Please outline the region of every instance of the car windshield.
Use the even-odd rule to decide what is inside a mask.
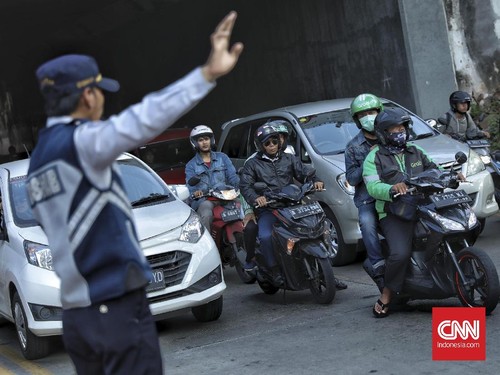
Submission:
[[[349,109],[347,108],[341,110],[311,115],[299,118],[299,122],[309,142],[317,153],[321,155],[330,155],[343,153],[348,143],[359,131],[351,116]],[[438,133],[422,120],[411,113],[409,113],[412,119],[413,123],[410,130],[410,140],[415,140],[434,136]],[[389,108],[398,107],[395,103],[384,103],[384,108]]]
[[[174,200],[173,194],[171,193],[158,176],[152,174],[140,163],[134,159],[124,159],[118,161],[121,177],[130,203],[140,201],[144,204],[152,204]],[[21,176],[10,180],[10,194],[14,220],[17,226],[21,227],[38,226],[30,207],[26,187],[26,176]],[[141,204],[135,204],[133,208],[141,206]]]
[[[194,155],[192,147],[188,138],[183,138],[181,139],[177,139],[159,142],[146,145],[139,148],[138,156],[152,168],[157,172],[177,168],[183,168],[186,164]]]

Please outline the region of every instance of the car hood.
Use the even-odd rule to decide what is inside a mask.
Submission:
[[[135,208],[133,210],[137,232],[140,241],[171,231],[183,225],[188,218],[191,212],[190,207],[178,200],[168,202]],[[32,226],[34,227],[18,228],[19,235],[24,239],[42,244],[48,244],[46,236],[40,226]]]
[[[441,135],[418,140],[412,142],[425,150],[425,151],[435,163],[440,164],[453,162],[455,159],[455,154],[460,151],[465,153],[468,157],[469,150],[468,146],[461,142],[454,140],[447,136]],[[323,155],[323,159],[331,163],[340,169],[345,172],[345,153],[330,155]]]

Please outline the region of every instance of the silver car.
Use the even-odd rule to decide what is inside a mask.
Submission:
[[[226,287],[223,277],[219,253],[211,236],[204,228],[195,212],[172,193],[156,173],[140,160],[128,154],[124,154],[118,160],[122,180],[131,204],[142,249],[152,268],[152,280],[147,289],[151,312],[158,319],[190,309],[198,321],[210,321],[218,319],[222,311],[222,294]],[[2,199],[0,221],[0,317],[15,323],[21,350],[26,359],[40,358],[50,353],[50,341],[47,337],[62,334],[62,312],[60,300],[60,281],[53,270],[51,252],[44,232],[34,219],[28,201],[25,184],[29,160],[21,160],[0,165],[0,191]]]
[[[227,154],[237,168],[242,166],[247,157],[256,151],[253,138],[256,129],[268,120],[282,119],[288,121],[290,133],[289,147],[302,162],[309,163],[316,169],[318,177],[325,183],[326,191],[315,194],[314,198],[321,203],[327,215],[331,230],[331,240],[337,254],[333,261],[333,265],[344,265],[354,261],[358,253],[364,251],[358,219],[357,209],[353,201],[354,189],[346,180],[344,151],[347,144],[359,131],[350,114],[351,98],[346,98],[301,104],[277,109],[230,121],[223,124],[218,150]],[[402,107],[412,116],[411,140],[426,150],[433,160],[446,168],[459,168],[469,181],[460,185],[473,199],[472,207],[483,225],[486,217],[495,214],[499,209],[494,197],[494,186],[491,178],[479,156],[466,145],[441,134],[420,118],[406,109],[391,101],[383,100],[384,107]],[[461,167],[454,164],[454,155],[460,150],[468,155],[468,161]]]

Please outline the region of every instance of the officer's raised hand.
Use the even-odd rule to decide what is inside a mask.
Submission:
[[[211,82],[228,73],[234,68],[243,49],[243,43],[235,43],[229,50],[230,39],[233,27],[237,17],[237,12],[232,11],[220,22],[211,36],[211,40],[212,48],[208,59],[206,63],[202,68],[203,75],[207,80]]]

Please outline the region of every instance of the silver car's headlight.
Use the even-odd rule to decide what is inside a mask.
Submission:
[[[53,270],[52,256],[50,248],[48,246],[36,243],[29,241],[23,241],[24,249],[28,262],[33,265],[42,268],[49,270]]]
[[[203,234],[205,229],[203,225],[200,220],[200,217],[192,210],[189,217],[182,227],[181,232],[179,239],[181,241],[195,243],[200,239]]]
[[[344,173],[337,175],[337,182],[342,189],[343,189],[345,193],[350,195],[354,195],[355,191],[354,187],[349,184],[346,178],[346,174]]]
[[[467,167],[466,176],[470,176],[478,173],[484,170],[485,170],[485,166],[479,155],[474,151],[471,149],[469,152],[469,156],[467,162]]]

